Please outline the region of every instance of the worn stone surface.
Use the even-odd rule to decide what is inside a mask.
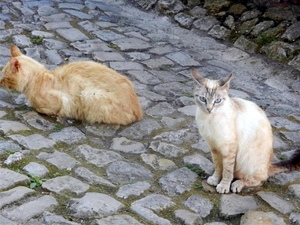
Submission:
[[[189,191],[197,178],[197,174],[188,169],[184,167],[180,169],[178,169],[166,175],[159,179],[159,183],[161,186],[163,190],[167,192],[169,196],[173,196],[180,195],[187,191]]]
[[[8,141],[0,141],[0,153],[2,154],[8,151],[20,151],[21,149],[21,147],[17,144],[10,140]]]
[[[137,182],[133,184],[123,185],[125,186],[120,187],[117,193],[116,194],[118,197],[126,199],[127,198],[133,196],[139,196],[145,191],[150,188],[151,185],[147,182],[143,181],[141,182]]]
[[[92,185],[102,185],[110,187],[114,187],[116,186],[107,180],[95,174],[91,171],[87,169],[84,167],[79,167],[74,171],[76,175],[82,179],[83,180],[87,182]]]
[[[231,194],[227,195],[222,195],[221,200],[219,208],[220,212],[223,217],[237,216],[237,215],[245,213],[251,210],[255,210],[259,207],[258,206],[253,196],[241,196],[234,194]]]
[[[53,210],[58,204],[58,203],[54,197],[47,195],[41,197],[25,203],[10,210],[6,209],[7,210],[3,210],[2,214],[6,217],[12,220],[16,221],[20,223],[26,223],[30,218],[41,215],[45,210]]]
[[[70,144],[72,144],[76,142],[79,142],[85,139],[86,138],[84,134],[78,128],[74,127],[66,127],[68,128],[63,128],[62,130],[58,132],[54,132],[49,134],[49,138],[50,138],[56,141],[57,142],[64,142]]]
[[[299,206],[300,202],[300,185],[298,184],[292,184],[294,185],[290,185],[287,190],[287,191],[290,196],[295,196],[292,198],[294,198],[293,200],[298,203]]]
[[[13,135],[9,135],[9,139],[10,138],[18,142],[20,145],[25,147],[26,148],[34,150],[39,150],[43,148],[48,148],[53,147],[56,143],[56,142],[46,138],[39,134],[33,134],[28,136],[18,135],[20,134],[15,134]]]
[[[34,190],[21,186],[17,186],[19,187],[16,187],[7,191],[0,192],[0,209],[7,205],[22,199],[26,197],[27,196],[32,195],[36,192]]]
[[[21,111],[17,111],[15,114],[16,116],[22,120],[26,121],[29,125],[37,129],[44,131],[52,130],[55,128],[55,124],[51,122],[44,118],[36,112],[34,111],[25,112]]]
[[[131,225],[142,225],[142,223],[140,223],[135,219],[128,215],[116,215],[114,216],[109,216],[105,218],[101,219],[98,219],[93,222],[92,225],[109,225],[114,224]]]
[[[163,155],[169,158],[174,157],[179,157],[177,156],[182,155],[187,152],[188,152],[188,150],[178,147],[175,145],[162,142],[158,141],[153,141],[152,143],[151,141],[149,148],[150,148],[156,152],[158,152]]]
[[[147,135],[150,135],[152,132],[161,128],[161,126],[157,121],[149,119],[144,119],[146,120],[141,121],[141,123],[136,123],[120,132],[119,135],[136,139],[140,139]]]
[[[138,164],[134,163],[130,163],[123,161],[118,161],[111,163],[108,167],[106,171],[108,178],[115,183],[123,184],[127,184],[132,182],[145,181],[150,181],[153,179],[153,175],[149,170]]]
[[[248,211],[242,216],[241,223],[246,225],[257,224],[266,224],[274,225],[272,224],[280,225],[284,225],[286,224],[282,218],[274,213],[270,212],[253,211]]]
[[[144,112],[142,120],[126,126],[100,124],[90,124],[65,118],[50,117],[38,113],[29,104],[25,95],[0,88],[0,129],[1,133],[0,148],[0,223],[7,225],[43,225],[63,224],[67,225],[144,224],[198,224],[256,224],[260,221],[273,224],[300,224],[299,212],[288,207],[299,208],[298,186],[300,178],[299,171],[281,173],[269,178],[265,185],[239,194],[221,195],[203,179],[214,171],[209,147],[199,135],[194,116],[196,108],[193,97],[194,82],[191,77],[191,69],[196,68],[208,78],[217,79],[233,74],[229,94],[233,97],[239,97],[255,102],[265,110],[273,129],[275,155],[280,160],[289,157],[299,146],[300,103],[299,90],[299,39],[296,13],[299,6],[269,1],[251,1],[247,4],[241,1],[199,0],[175,0],[139,1],[139,6],[131,0],[71,1],[1,1],[0,26],[0,66],[4,67],[10,58],[10,42],[18,45],[23,53],[33,58],[52,70],[64,63],[85,60],[98,61],[128,77],[133,83]],[[33,190],[28,188],[30,184],[28,173],[33,173],[43,182],[42,187],[37,187]],[[286,60],[281,64],[257,54],[266,54],[276,60]],[[266,194],[265,201],[259,195],[260,191]],[[259,2],[269,4],[265,7],[258,6]],[[271,190],[280,190],[270,195]]]
[[[169,225],[171,224],[169,220],[163,218],[154,213],[157,212],[175,205],[175,203],[171,201],[171,198],[169,198],[163,195],[157,194],[151,194],[146,197],[136,201],[132,203],[131,207],[130,207],[132,211],[136,213],[141,217],[147,220],[152,223],[157,224],[164,224]]]
[[[24,152],[26,151],[21,151],[23,152],[16,152],[12,154],[11,153],[3,163],[6,165],[10,165],[14,163],[23,159],[24,157]]]
[[[297,181],[300,177],[300,172],[298,171],[293,171],[289,173],[281,173],[277,174],[274,176],[269,178],[270,181],[275,184],[280,185],[285,185],[289,183]]]
[[[0,216],[1,222],[6,225],[17,225],[17,223],[12,221],[13,220],[10,220],[6,218],[1,215]]]
[[[184,163],[197,166],[207,173],[207,174],[212,175],[214,171],[214,166],[212,162],[208,159],[202,155],[200,154],[196,154],[192,155],[183,157]]]
[[[164,158],[161,157],[154,154],[141,154],[141,157],[144,162],[145,163],[151,166],[153,169],[158,170],[166,170],[170,171],[176,168],[177,168],[176,164],[171,160]]]
[[[114,41],[111,42],[116,45],[120,48],[120,50],[124,51],[141,50],[149,49],[151,46],[151,45],[144,41],[140,39],[136,38],[124,38],[126,39],[121,39]]]
[[[18,184],[24,184],[29,183],[29,179],[28,177],[24,175],[13,171],[8,169],[2,168],[0,168],[0,188],[1,190],[6,189],[10,187],[12,187]]]
[[[202,219],[197,213],[193,213],[189,211],[181,209],[174,211],[174,213],[175,219],[181,224],[191,225],[198,224],[203,224]]]
[[[138,154],[146,152],[146,148],[145,147],[142,143],[138,142],[132,141],[124,137],[119,137],[121,138],[114,138],[112,141],[110,148],[113,150],[127,153]]]
[[[187,129],[183,129],[179,130],[167,132],[164,132],[154,137],[154,139],[156,139],[160,140],[164,142],[172,143],[176,145],[182,144],[183,142],[188,140],[192,140],[195,138],[199,139],[197,138],[199,137],[194,137],[195,133],[191,132],[191,130]],[[186,152],[185,150],[184,152]]]
[[[26,173],[32,174],[39,177],[44,177],[48,172],[49,174],[49,170],[43,165],[35,162],[31,162],[28,164],[24,167],[23,166],[23,171],[28,172]]]
[[[258,192],[257,195],[258,195],[265,201],[274,208],[280,212],[284,214],[291,213],[295,208],[291,203],[285,200],[279,196],[274,193],[270,192]]]
[[[291,213],[289,217],[290,222],[297,224],[297,225],[300,224],[300,213]]]
[[[162,102],[146,110],[146,114],[150,116],[155,118],[163,116],[167,116],[171,114],[176,111],[176,109],[172,107],[169,103],[165,102]]]
[[[21,123],[13,121],[10,121],[0,120],[0,130],[5,134],[7,134],[11,132],[15,132],[22,131],[30,130],[27,126]]]
[[[79,157],[80,157],[86,160],[86,161],[99,167],[102,167],[107,165],[111,163],[112,162],[119,160],[122,160],[123,158],[121,155],[112,151],[102,150],[94,148],[93,148],[90,146],[85,144],[77,147],[73,150],[73,153]]]
[[[75,199],[71,199],[69,203],[69,211],[70,209],[72,215],[77,218],[103,218],[101,217],[109,216],[115,213],[119,210],[123,208],[124,206],[122,203],[107,195],[99,193],[89,192],[88,192],[81,198]]]
[[[37,158],[42,159],[55,166],[59,169],[71,169],[78,165],[80,165],[80,162],[73,158],[69,155],[63,152],[55,151],[51,152],[48,153],[44,152],[43,152],[38,155]]]
[[[53,214],[48,211],[47,211],[43,213],[43,222],[47,225],[56,224],[73,225],[80,225],[79,223],[73,222],[66,219],[64,217]]]
[[[43,183],[42,187],[48,190],[59,194],[63,194],[63,192],[65,192],[69,191],[69,192],[77,194],[77,195],[85,193],[88,189],[89,187],[90,186],[70,176],[61,176],[51,179],[50,179]]]
[[[179,13],[174,16],[175,21],[177,21],[181,26],[186,28],[190,28],[193,23],[194,19],[194,18],[184,13]]]
[[[202,217],[205,217],[209,215],[213,207],[213,203],[209,200],[208,199],[196,194],[191,196],[184,202],[183,203],[184,205],[198,214]]]

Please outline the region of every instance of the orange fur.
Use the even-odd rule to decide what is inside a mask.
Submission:
[[[133,85],[128,78],[109,68],[102,64],[90,61],[74,62],[58,67],[52,71],[48,70],[40,63],[22,54],[17,46],[11,45],[11,58],[2,71],[3,77],[0,82],[5,88],[16,90],[25,94],[28,100],[31,104],[38,112],[49,115],[54,115],[60,117],[72,118],[86,121],[90,123],[101,123],[125,125],[138,121],[142,118],[142,110]]]

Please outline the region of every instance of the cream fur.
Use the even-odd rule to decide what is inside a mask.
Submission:
[[[257,105],[252,102],[238,98],[230,98],[227,93],[227,89],[229,80],[222,86],[219,85],[223,82],[215,81],[201,80],[198,73],[193,70],[193,76],[199,85],[195,90],[195,99],[197,107],[196,114],[196,122],[198,126],[200,134],[208,144],[212,152],[212,155],[215,166],[215,173],[206,181],[210,184],[216,186],[219,193],[228,193],[231,186],[231,191],[235,192],[239,192],[245,187],[250,187],[260,185],[268,178],[269,169],[273,155],[273,139],[272,130],[268,119],[263,111]],[[207,104],[217,98],[223,98],[220,105],[214,104],[212,112],[208,112],[204,103],[199,100],[199,95],[207,97]],[[213,95],[207,95],[207,90],[215,86],[215,90],[212,91]],[[231,184],[233,178],[238,179]]]

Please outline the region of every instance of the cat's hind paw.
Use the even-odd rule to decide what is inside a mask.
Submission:
[[[219,178],[218,180],[218,178],[214,176],[210,176],[207,180],[207,182],[209,185],[216,186],[219,184],[220,180]]]
[[[234,193],[238,193],[242,191],[240,190],[242,190],[244,186],[244,182],[241,180],[237,180],[233,182],[231,186],[231,191]]]
[[[229,193],[230,189],[230,183],[228,184],[227,184],[222,183],[218,184],[216,188],[217,192],[222,194],[225,193]]]

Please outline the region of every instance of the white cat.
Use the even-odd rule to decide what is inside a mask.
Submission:
[[[210,80],[202,77],[196,69],[192,69],[192,76],[197,84],[194,91],[194,98],[197,106],[196,119],[200,134],[208,144],[211,150],[213,161],[215,165],[215,170],[212,176],[207,179],[207,183],[216,187],[217,192],[222,193],[227,193],[231,190],[233,192],[240,192],[243,188],[257,186],[261,185],[268,177],[280,172],[296,169],[300,167],[300,150],[297,150],[291,159],[274,164],[270,163],[273,157],[273,138],[271,125],[263,110],[254,103],[240,98],[230,98],[227,93],[232,75],[220,80]],[[237,179],[231,184],[234,178]]]

